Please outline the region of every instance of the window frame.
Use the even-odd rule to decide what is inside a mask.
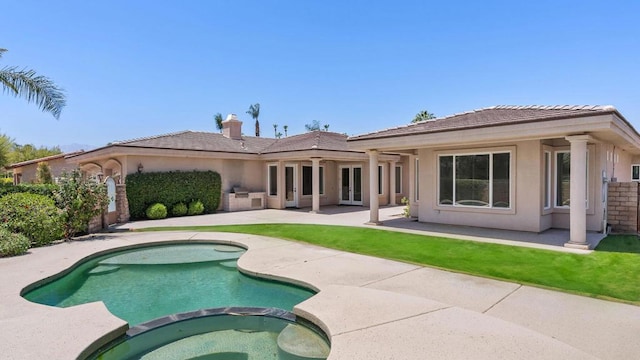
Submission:
[[[419,173],[420,165],[419,159],[417,156],[414,160],[414,170],[415,168],[414,175],[414,190],[415,202],[419,202],[420,198],[420,191],[419,193],[420,188],[419,185],[420,181],[420,177]]]
[[[384,183],[384,164],[380,163],[379,163],[377,167],[378,187],[378,195],[384,195],[385,193],[384,188],[385,190]]]
[[[515,149],[510,148],[480,149],[476,151],[445,152],[437,153],[436,158],[436,208],[441,209],[467,209],[493,211],[504,211],[513,212],[515,209],[515,199],[514,188],[516,179],[515,168]],[[488,178],[489,199],[488,206],[481,206],[458,204],[456,202],[456,192],[455,188],[456,174],[456,157],[471,156],[479,156],[482,155],[488,155],[489,159]],[[509,197],[509,207],[498,207],[494,206],[493,201],[494,184],[493,180],[494,172],[494,166],[493,162],[495,154],[509,154],[509,187],[508,191]],[[452,196],[452,204],[441,204],[440,194],[441,184],[441,173],[440,159],[443,157],[452,157],[452,179],[453,183]]]
[[[543,197],[543,209],[548,210],[552,208],[553,200],[553,189],[552,185],[553,171],[553,162],[552,151],[548,150],[544,150],[543,155],[543,180],[544,182],[543,186],[544,190]]]
[[[558,153],[567,153],[571,156],[571,149],[563,149],[561,150],[555,150],[553,159],[554,161],[553,171],[554,185],[553,207],[556,209],[570,209],[570,205],[558,205],[558,175]],[[590,173],[590,150],[591,149],[587,148],[586,155],[586,167],[585,202],[585,209],[590,211],[590,203],[589,199],[590,189],[589,190],[590,183],[589,179]],[[570,197],[570,188],[569,190],[569,199]],[[570,178],[571,176],[570,172],[569,174]]]
[[[270,197],[277,197],[278,195],[278,179],[279,175],[278,170],[278,166],[277,162],[272,164],[267,164],[267,195]],[[276,170],[275,175],[275,179],[271,179],[271,169],[273,166]],[[271,192],[272,181],[275,180],[275,193]]]
[[[402,179],[403,181],[403,166],[401,165],[395,165],[394,175],[395,179],[395,188],[394,190],[395,194],[402,194],[403,192]]]
[[[640,164],[631,164],[631,181],[640,182]],[[637,167],[638,169],[638,178],[634,178],[634,167]]]
[[[301,176],[301,180],[302,184],[301,185],[302,189],[301,194],[304,197],[309,197],[313,196],[313,165],[302,165]],[[325,195],[324,187],[325,183],[324,175],[324,165],[319,165],[319,195],[321,196]],[[305,168],[310,168],[311,174],[310,193],[305,194],[305,183],[304,178]]]

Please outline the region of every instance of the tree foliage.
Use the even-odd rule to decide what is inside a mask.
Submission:
[[[62,214],[64,233],[64,238],[69,239],[79,233],[86,232],[88,227],[89,221],[95,217],[102,214],[109,202],[105,185],[82,177],[81,172],[77,169],[69,173],[63,173],[59,181],[59,185],[58,189],[54,190],[54,197],[59,208],[62,209]]]
[[[260,112],[260,105],[261,104],[257,103],[256,104],[250,105],[249,109],[246,113],[250,115],[255,121],[255,136],[258,137],[260,136],[260,127],[258,119]]]
[[[318,120],[314,120],[309,124],[305,124],[305,128],[307,132],[316,131],[320,131],[318,130],[324,129],[324,131],[328,131],[330,125],[328,124],[321,125],[321,124]]]
[[[218,131],[222,132],[223,128],[223,123],[222,125],[223,119],[223,117],[221,113],[216,113],[214,116],[214,120]]]
[[[61,213],[52,198],[42,195],[26,193],[13,193],[0,198],[0,222],[10,231],[14,233],[20,233],[26,236],[34,246],[43,246],[61,238],[63,233]]]
[[[54,155],[57,155],[62,153],[61,149],[57,146],[50,148],[43,146],[38,147],[32,144],[20,145],[14,143],[10,156],[11,163],[17,163],[37,159]]]
[[[53,178],[51,172],[51,170],[47,162],[39,162],[38,165],[36,172],[36,183],[41,184],[53,184]]]
[[[416,114],[416,115],[412,121],[412,123],[415,123],[436,118],[436,116],[432,113],[426,110],[423,110]]]
[[[0,71],[0,82],[4,92],[15,96],[24,98],[29,102],[33,102],[43,111],[51,113],[58,120],[62,110],[66,104],[66,100],[63,90],[55,85],[54,82],[46,77],[38,75],[34,70],[28,69],[18,69],[18,67],[3,67]],[[0,48],[0,57],[8,50]]]

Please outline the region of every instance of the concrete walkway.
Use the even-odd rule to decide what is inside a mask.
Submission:
[[[632,359],[640,353],[640,307],[599,300],[481,278],[270,238],[243,234],[178,232],[144,233],[121,232],[32,250],[25,256],[0,260],[0,354],[3,359],[68,359],[80,356],[91,343],[108,332],[115,336],[126,328],[126,324],[109,313],[101,302],[63,309],[31,303],[18,296],[26,286],[62,271],[88,255],[113,248],[167,240],[216,240],[224,243],[241,244],[250,250],[238,261],[239,269],[249,274],[288,281],[312,287],[319,291],[317,295],[295,307],[294,312],[318,324],[332,339],[331,359],[493,359],[497,358],[572,359]],[[359,211],[345,213],[311,215],[302,211],[263,211],[213,215],[126,224],[134,228],[165,225],[209,225],[219,223],[308,222],[353,225],[368,218]],[[389,208],[384,218],[393,218],[397,208]]]

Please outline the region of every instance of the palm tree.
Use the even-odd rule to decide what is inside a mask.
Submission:
[[[223,123],[222,125],[223,119],[222,114],[220,113],[216,113],[214,116],[214,120],[216,124],[216,127],[221,133],[223,129]]]
[[[20,70],[16,67],[5,67],[0,70],[0,81],[4,92],[8,92],[17,97],[19,96],[25,98],[29,102],[34,102],[42,111],[49,112],[58,120],[62,110],[66,103],[65,96],[62,89],[58,88],[51,80],[43,76],[37,75],[35,71],[30,69],[24,69]],[[8,50],[0,48],[0,57]]]
[[[273,124],[274,130],[274,136],[278,137],[277,136],[278,132],[277,130],[278,126],[277,124]]]
[[[431,113],[426,110],[422,110],[424,111],[421,111],[417,114],[416,115],[412,121],[412,123],[414,123],[431,119],[435,119],[437,117],[432,113]]]
[[[283,128],[285,133],[285,137],[289,136],[287,135],[288,129],[288,125],[284,125]]]
[[[255,136],[258,137],[260,136],[260,128],[258,119],[260,111],[260,105],[261,104],[257,103],[253,105],[250,105],[249,109],[246,113],[250,114],[251,116],[255,121]]]

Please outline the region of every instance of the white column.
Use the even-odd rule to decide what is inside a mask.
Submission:
[[[587,142],[591,137],[588,135],[579,135],[575,136],[569,136],[565,138],[571,143],[570,152],[570,241],[564,245],[567,247],[588,248],[588,244],[586,240],[586,194],[587,190],[586,185],[587,163]]]
[[[321,158],[311,158],[312,164],[312,211],[310,212],[316,213],[320,213],[320,192],[319,194],[320,186],[320,177],[319,172],[320,166],[319,166]]]
[[[392,206],[396,205],[396,195],[395,191],[396,185],[396,178],[395,174],[396,168],[396,161],[390,161],[389,166],[390,169],[389,174],[389,205]]]
[[[369,186],[370,208],[370,221],[366,224],[373,225],[379,225],[379,209],[378,186],[378,150],[369,150]]]

